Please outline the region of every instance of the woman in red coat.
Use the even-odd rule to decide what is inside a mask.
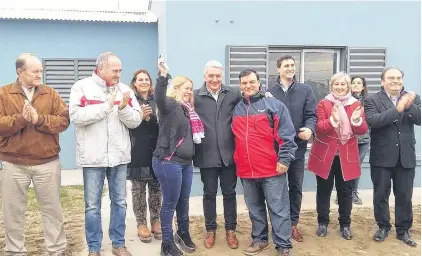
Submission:
[[[363,108],[358,100],[351,96],[351,78],[346,74],[341,72],[332,76],[329,83],[330,93],[318,103],[317,110],[317,121],[315,137],[311,150],[308,163],[308,170],[316,174],[317,184],[317,200],[318,226],[317,235],[323,237],[327,235],[327,227],[329,222],[330,202],[331,193],[333,189],[334,179],[338,196],[340,232],[343,238],[349,240],[353,237],[350,229],[352,204],[352,180],[360,177],[361,172],[359,158],[358,143],[356,135],[360,135],[365,134],[368,128],[365,119]]]

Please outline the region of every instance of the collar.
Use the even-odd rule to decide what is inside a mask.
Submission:
[[[296,84],[296,80],[295,75],[292,80],[292,82],[288,87],[287,91],[291,90],[292,87]],[[280,76],[278,76],[277,81],[277,82],[281,89],[283,89],[284,88],[282,82],[281,84],[281,80]]]
[[[261,89],[258,93],[248,98],[247,98],[242,95],[242,99],[245,104],[250,104],[255,102],[265,97],[265,94]]]
[[[134,90],[133,88],[135,96],[138,101],[149,101],[154,100],[154,96],[151,92],[147,97],[147,99],[144,99],[135,88]]]
[[[204,82],[202,86],[199,90],[199,95],[204,96],[208,95],[212,95],[210,91],[208,89],[205,82]],[[219,92],[217,93],[219,93],[223,92],[227,90],[224,86],[223,83],[222,85]]]
[[[220,90],[215,93],[211,92],[208,88],[209,87],[206,87],[207,91],[212,95],[217,95],[221,92],[222,88],[220,88]]]
[[[18,79],[14,82],[10,91],[10,93],[15,94],[25,93],[24,92],[22,88],[23,85],[20,83]],[[35,86],[34,89],[34,93],[42,94],[46,94],[48,92],[43,88],[42,84],[41,86]]]
[[[404,87],[402,88],[400,92],[396,97],[392,97],[389,93],[386,92],[383,86],[381,86],[381,91],[382,91],[387,95],[390,100],[397,100],[404,92],[405,94]]]
[[[118,84],[111,85],[107,85],[106,81],[100,77],[96,74],[96,70],[94,70],[92,74],[92,78],[96,84],[100,86],[101,87],[110,87],[117,86],[120,82],[116,83]]]

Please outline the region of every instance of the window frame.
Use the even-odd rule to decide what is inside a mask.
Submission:
[[[319,46],[291,45],[287,46],[277,45],[267,45],[267,56],[266,60],[267,64],[266,71],[266,79],[268,84],[269,79],[270,71],[269,73],[270,54],[275,53],[300,53],[300,69],[299,82],[304,83],[305,79],[305,53],[337,53],[336,65],[337,69],[334,74],[341,71],[341,70],[346,71],[348,67],[347,62],[348,47],[344,46]],[[307,142],[307,151],[312,147],[312,142]]]
[[[275,53],[300,53],[300,71],[299,82],[304,83],[305,67],[305,53],[337,53],[337,57],[336,64],[337,69],[334,73],[340,72],[342,70],[346,71],[347,63],[347,46],[307,46],[301,45],[295,46],[291,45],[287,46],[277,45],[268,45],[266,63],[267,61],[266,72],[266,80],[269,81],[269,77],[270,73],[269,71],[270,67],[268,64],[270,63],[270,54]]]

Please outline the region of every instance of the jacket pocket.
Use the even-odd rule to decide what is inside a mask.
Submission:
[[[353,144],[348,144],[347,147],[346,151],[347,157],[347,161],[350,162],[358,162],[360,159],[358,148],[357,144],[355,143],[351,143]]]
[[[315,138],[311,150],[310,154],[312,155],[319,160],[323,162],[324,162],[327,156],[329,149],[330,145],[327,143],[323,142],[317,138]]]

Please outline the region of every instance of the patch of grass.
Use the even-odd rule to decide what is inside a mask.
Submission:
[[[68,244],[66,255],[71,255],[84,249],[85,245],[84,228],[84,199],[83,186],[65,186],[61,188],[61,197],[63,212],[65,220],[64,226]],[[28,251],[28,255],[33,256],[37,256],[45,254],[44,233],[43,221],[39,206],[36,200],[35,192],[33,188],[30,188],[28,192],[28,209],[26,214],[25,235],[25,246]],[[4,241],[3,215],[0,211],[0,255],[2,254],[5,246]],[[0,203],[2,202],[0,197]]]

